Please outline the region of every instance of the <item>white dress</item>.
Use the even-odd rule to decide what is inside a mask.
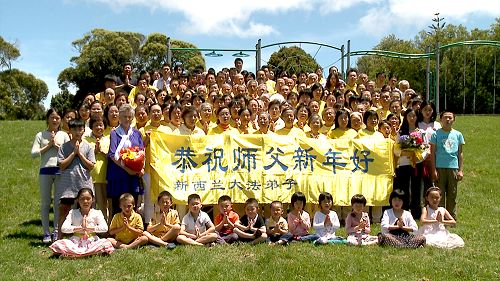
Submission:
[[[444,224],[439,222],[425,224],[419,229],[419,233],[426,237],[426,243],[429,245],[441,248],[447,248],[451,249],[464,246],[464,240],[456,234],[450,233],[446,228]],[[426,205],[427,215],[426,219],[436,219],[437,214],[440,213],[444,216],[446,211],[443,207],[439,207],[435,210]]]

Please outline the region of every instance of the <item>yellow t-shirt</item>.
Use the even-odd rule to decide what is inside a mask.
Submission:
[[[217,126],[216,122],[210,121],[210,123],[208,125],[208,130],[207,132],[212,128],[218,127]],[[202,124],[200,120],[197,120],[195,125],[198,129],[199,128],[203,131],[204,129]]]
[[[267,80],[266,83],[266,85],[268,92],[270,95],[276,93],[275,87],[276,83],[275,81],[271,80]]]
[[[296,127],[292,127],[291,129],[285,128],[283,128],[275,132],[278,135],[284,135],[296,137],[306,137],[306,133],[302,130]]]
[[[85,142],[86,140],[94,150],[96,162],[93,169],[91,170],[91,174],[93,183],[107,183],[106,177],[107,165],[107,156],[109,149],[110,144],[110,140],[109,135],[103,135],[99,142],[102,153],[97,153],[95,150],[96,142],[96,138],[92,135],[85,138]]]
[[[373,131],[373,132],[366,129],[361,129],[358,133],[357,138],[369,137],[371,138],[380,139],[384,139],[384,138],[383,134],[377,131]]]
[[[172,209],[168,209],[170,210],[166,213],[166,223],[170,224],[171,225],[179,224],[180,226],[180,219],[177,211]],[[150,234],[152,234],[157,237],[160,237],[166,234],[171,228],[172,227],[166,226],[161,226],[161,225],[157,227],[155,231]],[[161,223],[162,216],[162,212],[155,212],[152,217],[150,221],[149,225],[155,225],[159,223]]]
[[[334,125],[330,126],[327,126],[323,125],[319,130],[320,133],[326,135],[327,137],[328,133],[332,130],[333,127],[334,129]]]
[[[352,86],[353,87],[349,86],[346,82],[344,92],[348,92],[346,91],[351,90],[357,94],[357,85],[356,83]]]
[[[223,130],[220,126],[215,126],[217,127],[210,128],[207,134],[208,135],[228,134],[230,134],[239,135],[239,131],[236,129],[230,126],[229,126],[227,130]]]
[[[130,231],[130,230],[126,228],[115,235],[115,239],[123,243],[128,244],[138,237],[138,235]],[[143,222],[141,217],[137,212],[132,211],[129,220],[128,218],[129,225],[133,228],[143,230]],[[124,224],[123,222],[124,216],[122,212],[114,215],[109,229],[121,228]]]
[[[334,129],[329,132],[328,137],[332,139],[353,139],[357,136],[358,132],[353,129],[349,129],[345,131],[343,130],[338,129]]]

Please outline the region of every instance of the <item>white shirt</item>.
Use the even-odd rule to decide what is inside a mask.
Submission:
[[[335,238],[335,232],[339,227],[340,229],[340,223],[337,215],[335,211],[330,210],[329,216],[331,221],[332,225],[325,227],[324,222],[325,224],[326,215],[320,211],[317,211],[314,216],[313,223],[313,227],[318,235],[321,237],[330,238]]]
[[[392,209],[385,210],[381,221],[381,227],[382,233],[389,233],[389,226],[397,225],[396,221],[398,219],[395,215],[393,209],[391,208]],[[418,227],[410,212],[403,209],[403,213],[401,217],[403,221],[404,226],[413,228],[412,229],[415,233],[418,229]]]

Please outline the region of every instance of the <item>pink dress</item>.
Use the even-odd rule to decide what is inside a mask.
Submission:
[[[462,238],[455,234],[449,232],[443,223],[439,222],[423,224],[419,230],[419,233],[425,236],[427,245],[429,245],[441,248],[446,248],[451,249],[464,246],[464,242]],[[428,206],[426,206],[427,212],[427,219],[436,219],[437,214],[440,212],[444,216],[446,210],[442,206],[435,210]]]

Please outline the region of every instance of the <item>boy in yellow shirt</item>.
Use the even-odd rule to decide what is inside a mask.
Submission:
[[[160,211],[154,213],[148,225],[147,231],[143,233],[148,238],[149,242],[160,246],[164,246],[171,250],[177,246],[174,244],[181,229],[179,216],[176,210],[171,209],[172,203],[172,195],[167,191],[161,191],[157,200],[160,210]]]
[[[148,237],[143,234],[143,222],[141,216],[133,210],[135,203],[134,197],[128,193],[123,193],[119,199],[121,212],[114,215],[110,227],[109,234],[115,238],[107,238],[115,248],[126,249],[133,249],[145,244],[148,242]]]

